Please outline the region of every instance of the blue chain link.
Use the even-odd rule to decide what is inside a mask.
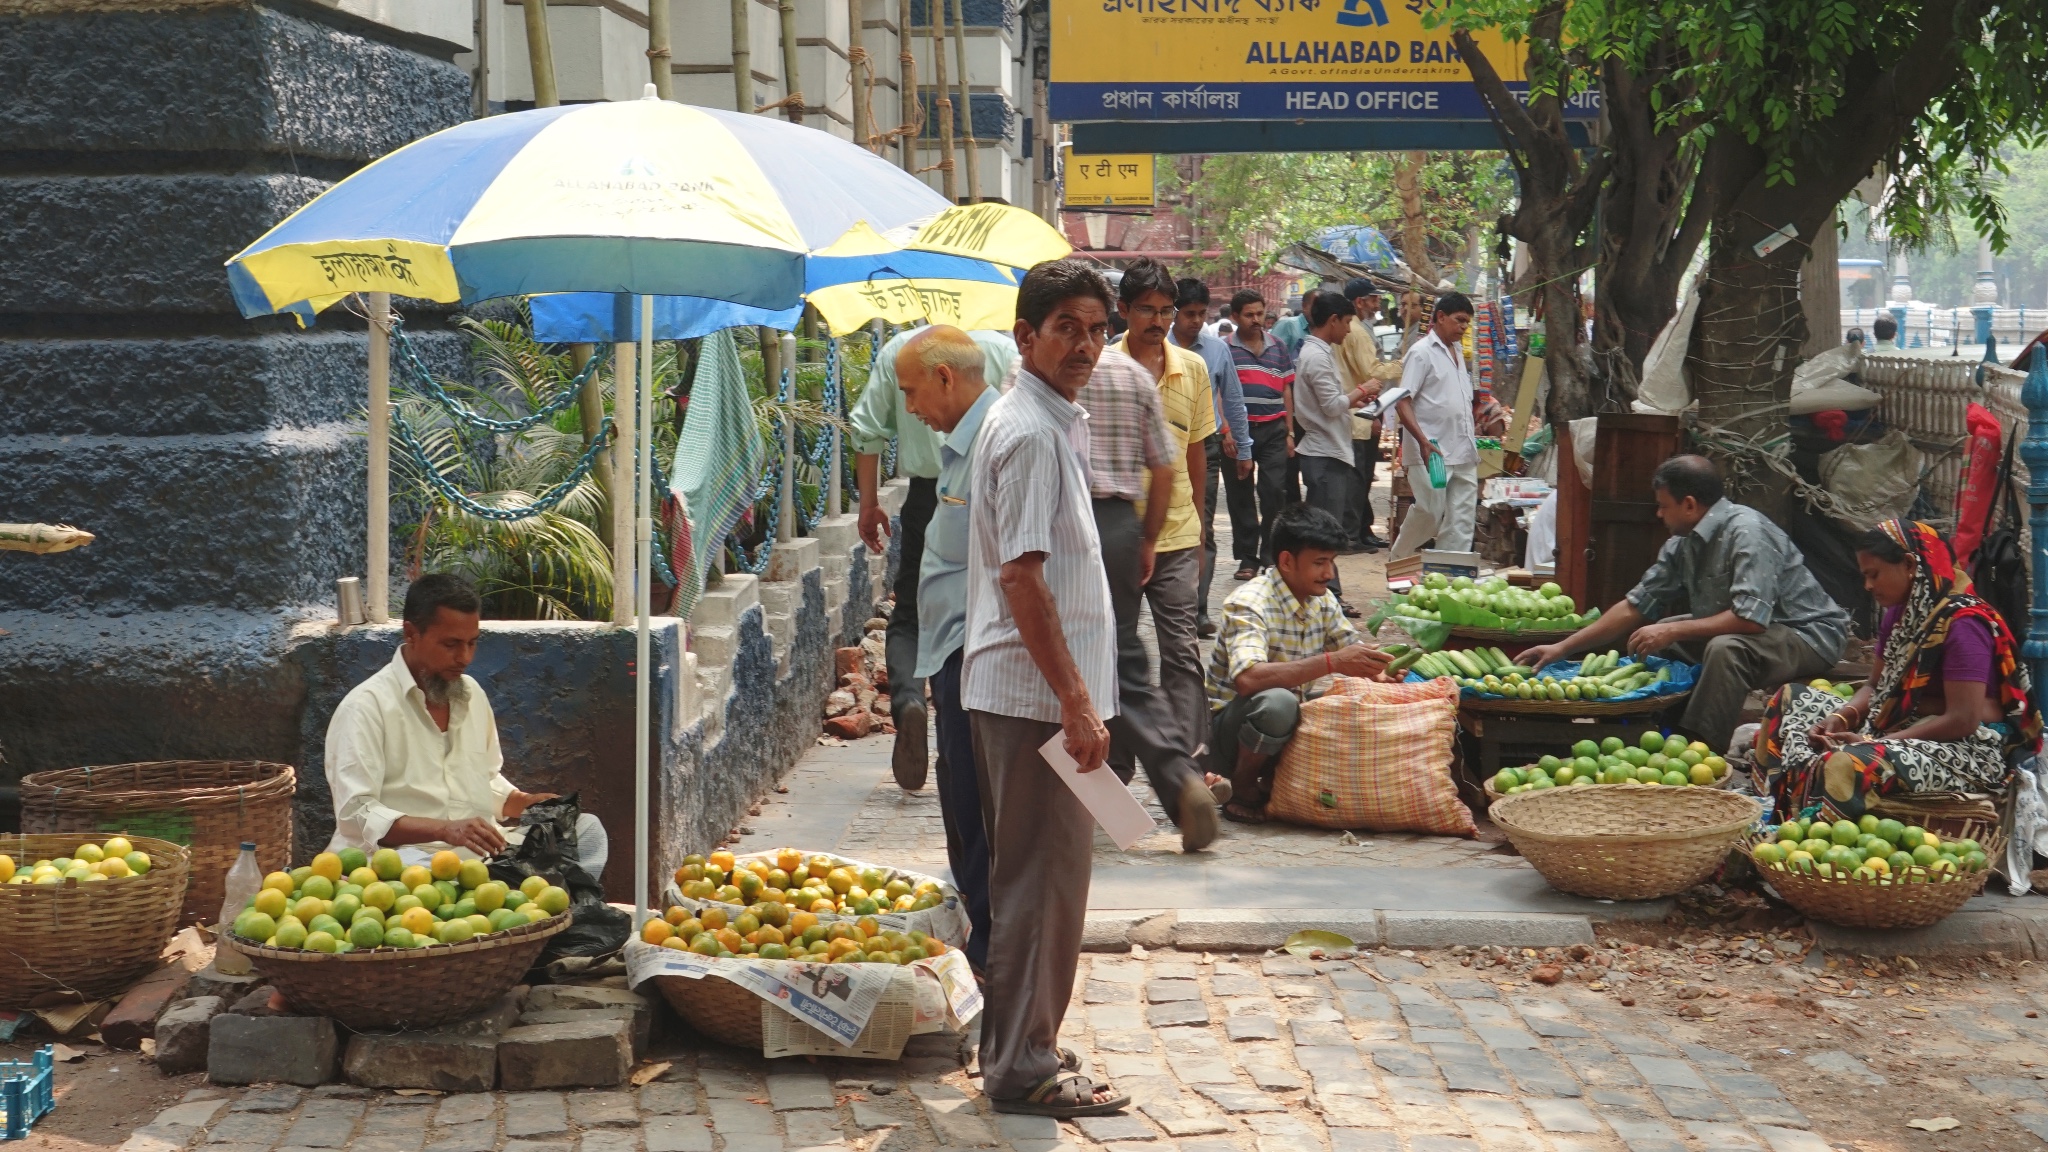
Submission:
[[[609,415],[605,418],[598,434],[584,451],[571,471],[562,481],[544,492],[530,504],[513,508],[495,507],[481,503],[460,490],[439,471],[400,412],[393,408],[392,422],[402,444],[431,487],[445,499],[472,515],[485,520],[509,523],[540,515],[556,508],[590,472],[598,454],[612,437],[613,423]]]
[[[391,322],[391,331],[405,377],[415,393],[433,401],[458,421],[471,427],[494,433],[519,433],[548,421],[577,401],[582,388],[607,359],[600,350],[571,380],[559,394],[525,417],[509,420],[500,420],[482,416],[446,392],[419,355],[406,334],[402,322],[394,312]]]

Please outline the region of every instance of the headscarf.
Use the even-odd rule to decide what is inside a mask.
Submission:
[[[1968,575],[1957,570],[1948,547],[1928,524],[1893,518],[1879,525],[1907,554],[1914,568],[1910,590],[1884,647],[1882,673],[1872,687],[1871,730],[1880,735],[1912,721],[1920,695],[1932,685],[1944,667],[1942,649],[1956,620],[1979,619],[1992,634],[2000,705],[2010,726],[2008,747],[2038,748],[2043,722],[2030,697],[2028,672],[2018,659],[2018,644],[1998,612],[1972,593]]]

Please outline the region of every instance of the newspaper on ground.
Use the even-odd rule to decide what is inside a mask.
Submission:
[[[650,945],[635,939],[628,942],[626,953],[628,983],[635,988],[655,977],[722,978],[748,989],[796,1024],[820,1034],[818,1039],[837,1046],[819,1050],[834,1055],[868,1055],[863,1051],[848,1053],[849,1048],[870,1046],[859,1042],[881,1014],[884,1031],[904,1037],[922,1032],[964,1028],[982,1009],[982,998],[963,953],[954,950],[907,965],[824,963],[743,958],[719,959],[677,949]],[[779,1046],[791,1055],[803,1049],[794,1032],[771,1037],[764,1015],[764,1046]],[[902,1039],[893,1046],[900,1053]]]

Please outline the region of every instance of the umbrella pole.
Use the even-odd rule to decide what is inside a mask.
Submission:
[[[795,400],[795,375],[794,370],[796,346],[794,333],[785,333],[780,336],[781,371],[787,381],[787,388],[780,393],[784,407],[783,436],[777,542],[787,542],[796,538],[794,491],[794,468],[796,461]]]
[[[366,619],[371,624],[388,623],[390,559],[389,554],[390,322],[390,294],[375,291],[368,294],[369,320],[368,492],[366,564]]]
[[[634,389],[634,404],[641,409],[637,423],[640,476],[633,488],[637,507],[635,593],[637,620],[635,683],[636,724],[635,729],[635,926],[641,926],[650,914],[649,836],[650,687],[651,683],[650,632],[652,564],[653,451],[651,429],[654,412],[650,393],[653,382],[653,296],[640,296],[639,362],[644,382]]]
[[[614,586],[613,624],[623,626],[634,623],[633,583],[635,499],[634,494],[635,452],[635,344],[621,341],[614,348],[614,436],[612,458],[615,471],[611,489]],[[630,335],[631,323],[615,307],[615,335]]]

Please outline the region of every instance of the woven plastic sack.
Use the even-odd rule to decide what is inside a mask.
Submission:
[[[1477,830],[1469,809],[1460,801],[1451,771],[1457,726],[1458,687],[1447,678],[1420,683],[1385,683],[1339,676],[1331,692],[1302,706],[1297,730],[1278,762],[1267,812],[1271,816],[1310,826],[1475,836]]]

